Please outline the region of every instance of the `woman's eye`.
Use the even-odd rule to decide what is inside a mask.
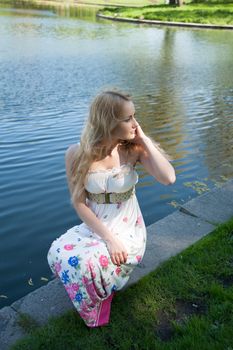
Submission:
[[[133,119],[133,116],[130,116],[124,121],[128,122]]]
[[[133,116],[132,114],[131,116],[130,116],[126,119],[123,120],[126,122],[128,122],[132,120],[133,118],[134,117],[135,119],[135,115]]]

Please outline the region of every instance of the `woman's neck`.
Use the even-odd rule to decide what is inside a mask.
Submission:
[[[117,140],[116,142],[115,142],[110,145],[106,147],[107,151],[107,153],[110,157],[111,156],[116,152],[118,151],[119,143]]]

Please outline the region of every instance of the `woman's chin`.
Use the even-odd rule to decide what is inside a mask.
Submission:
[[[136,134],[130,134],[130,135],[121,139],[121,140],[126,141],[130,141],[135,139]]]
[[[135,139],[135,135],[131,135],[126,139],[124,140],[129,141],[130,141]]]

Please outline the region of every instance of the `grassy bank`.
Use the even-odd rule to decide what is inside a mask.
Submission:
[[[64,349],[75,350],[82,349],[91,350],[114,349],[129,350],[144,349],[169,350],[180,349],[184,350],[233,349],[233,219],[227,223],[220,226],[210,234],[175,257],[171,258],[157,269],[142,279],[135,285],[122,292],[118,292],[112,304],[111,323],[105,327],[94,329],[88,329],[75,311],[71,311],[59,318],[50,320],[47,326],[40,328],[31,327],[31,321],[22,320],[25,329],[30,332],[27,338],[18,342],[12,349],[17,350],[32,350],[41,349],[60,350]]]
[[[74,5],[75,6],[82,4],[97,5],[103,6],[99,13],[104,15],[111,16],[118,18],[143,19],[148,20],[154,20],[176,22],[195,23],[221,25],[233,25],[233,0],[220,0],[216,1],[212,0],[199,2],[190,2],[190,0],[186,0],[186,4],[181,7],[166,5],[163,4],[164,0],[131,0],[127,1],[121,0],[74,0],[69,2],[70,6]],[[0,3],[7,3],[11,4],[18,3],[55,5],[67,5],[67,2],[63,0],[0,0]],[[110,7],[104,7],[104,6],[110,5]],[[117,7],[112,7],[113,6],[119,6]]]
[[[130,7],[106,9],[106,8],[100,11],[100,13],[109,16],[128,18],[151,20],[170,21],[174,22],[197,23],[205,24],[226,25],[233,25],[233,2],[222,3],[217,1],[214,2],[190,3],[182,6],[182,7],[166,5],[157,5],[147,6],[140,8],[130,8]]]

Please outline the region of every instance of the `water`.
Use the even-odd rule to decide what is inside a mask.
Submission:
[[[177,180],[173,186],[162,186],[138,166],[140,181],[137,187],[138,198],[147,226],[176,210],[176,204],[182,204],[206,190],[216,187],[233,176],[233,111],[232,82],[233,32],[226,31],[160,27],[112,22],[95,18],[95,8],[81,7],[77,8],[11,7],[1,5],[0,10],[0,167],[1,171],[0,186],[1,193],[0,210],[1,231],[0,260],[0,306],[8,305],[47,282],[42,278],[51,279],[51,272],[48,266],[46,256],[51,243],[55,238],[80,221],[71,206],[65,177],[64,154],[69,145],[77,142],[88,111],[90,100],[102,88],[116,86],[132,94],[135,102],[137,117],[145,132],[159,142],[174,159],[173,164],[176,170]]]

